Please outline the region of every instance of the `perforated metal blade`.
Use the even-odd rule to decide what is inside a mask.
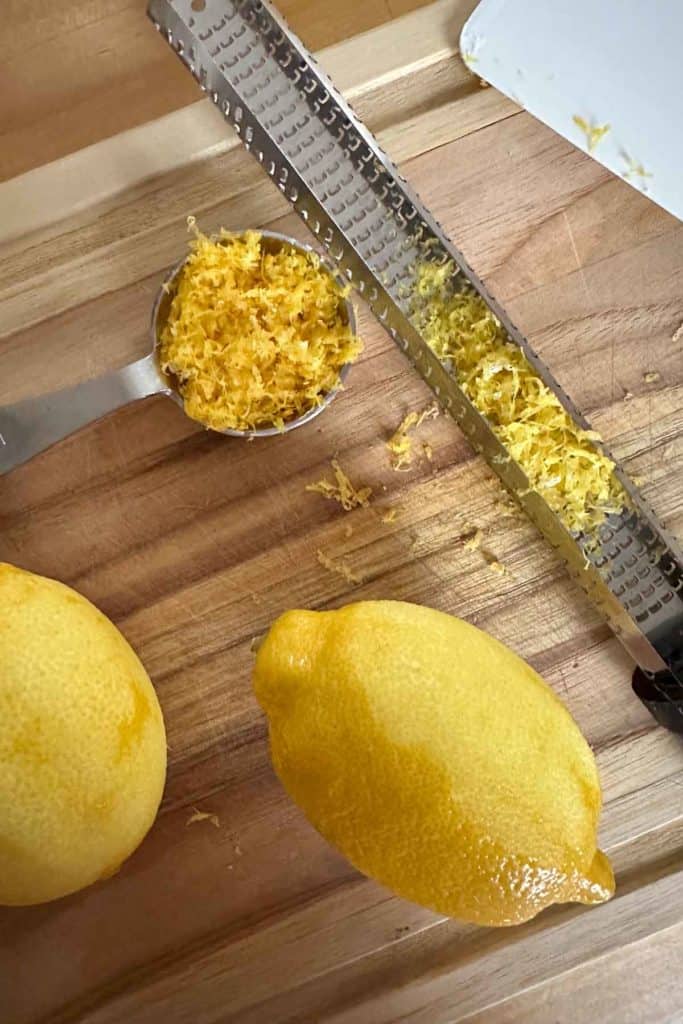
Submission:
[[[256,0],[150,0],[148,13],[158,28],[269,175],[408,357],[454,419],[511,491],[609,622],[643,671],[652,691],[666,708],[669,726],[683,728],[683,556],[621,468],[615,471],[629,497],[626,510],[607,519],[596,537],[573,536],[537,491],[531,490],[523,470],[512,460],[485,419],[462,391],[453,373],[439,361],[422,337],[411,313],[410,295],[415,283],[415,268],[423,261],[454,261],[455,286],[468,281],[480,294],[541,377],[580,427],[587,428],[587,423],[421,202],[271,4]]]

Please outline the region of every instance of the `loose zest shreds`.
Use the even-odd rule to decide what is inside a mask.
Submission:
[[[364,577],[354,572],[343,561],[334,559],[322,551],[318,549],[316,554],[318,562],[329,571],[338,574],[350,584],[361,585],[364,581]]]
[[[464,551],[473,552],[480,548],[483,538],[483,531],[479,528],[474,527],[468,531],[463,544]]]
[[[357,358],[363,346],[343,318],[343,290],[315,255],[286,246],[274,253],[267,252],[257,231],[233,236],[224,230],[216,241],[197,232],[171,304],[169,316],[160,336],[160,356],[162,368],[176,377],[188,416],[215,430],[249,430],[272,425],[282,429],[286,423],[322,403],[325,395],[338,386],[340,369]]]
[[[600,141],[610,130],[610,124],[599,126],[589,124],[587,120],[579,115],[574,115],[572,119],[575,125],[585,134],[588,152],[592,153]]]
[[[537,490],[570,531],[588,531],[599,525],[607,514],[619,512],[623,508],[625,495],[613,473],[614,463],[594,446],[599,435],[578,427],[552,392],[537,375],[520,348],[508,339],[504,329],[479,295],[469,285],[456,292],[451,284],[455,271],[452,264],[438,265],[426,263],[419,267],[411,314],[423,337],[435,353],[452,371],[466,395],[485,417],[511,456],[526,473],[532,489]]]
[[[414,411],[407,414],[391,437],[386,443],[386,447],[390,451],[392,468],[397,471],[409,466],[413,461],[412,440],[408,432],[417,428],[427,419],[435,418],[439,413],[439,406],[435,401],[419,413]]]
[[[187,819],[186,826],[203,821],[209,821],[216,828],[220,828],[220,820],[217,814],[204,811],[194,808],[192,815]]]
[[[336,459],[331,459],[331,465],[336,481],[332,483],[324,479],[311,484],[306,485],[305,490],[309,492],[317,493],[328,499],[337,501],[345,511],[351,511],[358,507],[368,507],[373,488],[365,486],[359,488],[355,487]]]

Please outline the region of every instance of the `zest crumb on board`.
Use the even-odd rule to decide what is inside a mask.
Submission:
[[[380,517],[381,522],[385,524],[391,524],[395,522],[397,518],[398,514],[398,509],[394,507],[390,507],[381,512]]]
[[[468,529],[465,535],[465,539],[463,544],[463,548],[465,551],[472,552],[476,550],[480,547],[483,537],[483,532],[480,528],[472,527]]]
[[[391,454],[391,466],[396,471],[402,471],[413,463],[413,443],[409,433],[420,427],[425,420],[436,418],[439,414],[439,405],[434,402],[420,412],[410,412],[403,419],[398,427],[386,443],[387,448]]]
[[[200,810],[196,808],[193,808],[193,812],[186,822],[186,826],[205,821],[209,821],[215,828],[220,828],[220,820],[218,815],[214,813]]]
[[[370,498],[372,494],[372,488],[368,486],[356,487],[341,467],[337,459],[333,457],[331,464],[335,479],[334,483],[322,479],[314,483],[307,484],[305,488],[307,492],[317,493],[327,499],[337,501],[346,512],[359,507],[368,507]]]
[[[341,560],[335,559],[318,549],[316,553],[318,562],[327,570],[341,576],[347,582],[351,584],[358,585],[362,584],[365,578],[361,575],[354,572],[346,563]]]

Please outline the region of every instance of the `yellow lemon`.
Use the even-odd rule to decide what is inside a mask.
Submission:
[[[608,859],[595,847],[601,792],[593,754],[573,720],[549,686],[522,660],[487,634],[445,613],[401,602],[363,602],[330,612],[290,611],[276,621],[259,650],[255,670],[255,694],[269,718],[272,759],[280,780],[316,828],[359,869],[407,898],[450,916],[487,925],[509,925],[525,921],[550,904],[571,901],[599,903],[613,895],[614,879]]]
[[[114,625],[85,598],[61,584],[0,563],[0,904],[19,905],[44,902],[75,891],[113,873],[139,844],[155,819],[164,786],[166,767],[166,743],[162,715],[154,689],[140,661]]]

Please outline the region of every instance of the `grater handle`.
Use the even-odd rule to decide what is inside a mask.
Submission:
[[[12,405],[0,406],[0,474],[6,473],[87,424],[133,401],[168,390],[156,366],[154,356],[150,355],[123,368],[59,391],[24,400]]]
[[[641,668],[637,668],[632,679],[632,688],[634,692],[653,716],[657,722],[670,730],[683,735],[683,684],[676,679],[673,674],[665,671],[657,673],[646,673]]]

